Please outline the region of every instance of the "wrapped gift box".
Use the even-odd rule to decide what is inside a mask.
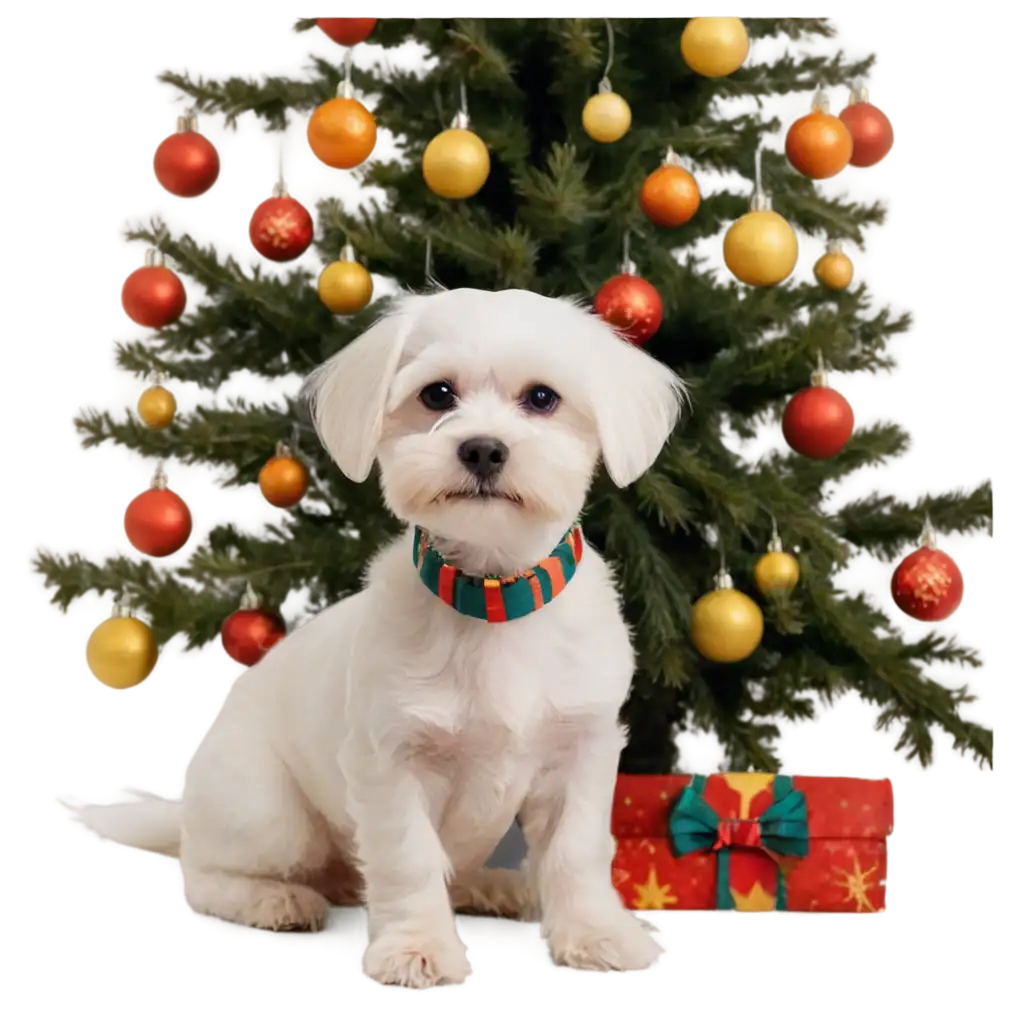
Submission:
[[[893,827],[893,795],[890,781],[786,776],[750,772],[700,776],[619,775],[613,804],[612,829],[617,843],[612,880],[627,906],[636,909],[710,909],[869,912],[885,909],[886,840]]]

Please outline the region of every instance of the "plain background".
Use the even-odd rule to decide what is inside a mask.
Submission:
[[[83,654],[88,634],[110,611],[110,599],[89,596],[61,616],[28,566],[37,547],[100,558],[131,551],[121,529],[124,506],[148,484],[153,464],[118,447],[82,452],[71,421],[80,408],[133,408],[142,385],[113,366],[113,340],[146,336],[120,309],[120,284],[142,262],[144,246],[123,241],[122,227],[156,216],[248,265],[258,259],[247,240],[248,217],[276,180],[279,140],[246,115],[233,133],[214,115],[200,121],[222,157],[221,178],[206,196],[183,201],[163,192],[152,174],[152,154],[185,105],[154,77],[165,68],[209,76],[301,75],[309,52],[340,61],[344,52],[319,32],[292,33],[297,10],[251,2],[245,5],[23,6],[5,17],[0,67],[7,101],[3,175],[4,519],[2,566],[5,648],[0,719],[4,974],[0,1006],[20,1022],[96,1018],[107,1022],[345,1020],[465,1020],[744,1017],[791,1021],[890,1020],[911,1011],[924,1020],[1011,1020],[1008,950],[1018,943],[1020,876],[1008,866],[1019,830],[1019,793],[995,783],[1018,772],[1020,569],[1016,365],[1022,330],[1013,300],[1019,288],[1018,90],[1010,85],[1019,26],[976,3],[957,16],[894,17],[892,6],[861,2],[833,18],[839,36],[814,48],[877,55],[870,93],[895,123],[897,145],[883,164],[823,183],[824,193],[889,204],[889,223],[870,231],[865,252],[847,249],[878,303],[914,313],[915,328],[892,345],[900,367],[890,376],[833,379],[863,423],[892,418],[910,430],[914,449],[904,459],[844,481],[835,502],[877,489],[908,499],[997,478],[1001,535],[941,538],[964,572],[967,596],[946,629],[986,658],[980,671],[937,670],[936,679],[969,686],[979,699],[966,712],[1000,732],[1000,773],[983,772],[938,737],[934,767],[924,771],[892,750],[896,735],[873,732],[875,710],[852,697],[822,710],[817,722],[784,729],[780,749],[787,772],[893,778],[897,828],[890,842],[889,911],[878,917],[654,913],[668,955],[649,973],[600,976],[553,968],[535,926],[482,920],[460,922],[475,972],[461,988],[423,993],[381,989],[359,972],[366,924],[362,911],[336,912],[327,931],[316,936],[266,934],[199,917],[185,906],[176,862],[102,842],[70,822],[57,797],[114,800],[124,785],[176,796],[188,760],[238,672],[218,643],[189,654],[172,641],[148,681],[130,692],[109,691],[90,677]],[[210,467],[170,465],[170,482],[192,507],[196,542],[218,521],[256,529],[276,516],[254,487],[223,491]],[[309,207],[331,192],[354,204],[358,193],[350,174],[321,166],[308,150],[302,118],[287,133],[283,160],[291,193]],[[892,565],[864,558],[843,575],[842,585],[870,592],[913,638],[927,628],[899,615],[887,594]],[[712,737],[687,737],[683,766],[713,772],[721,753]],[[217,396],[275,397],[297,385],[238,377]],[[391,5],[360,13],[472,15],[484,5]],[[809,109],[809,93],[770,100],[785,126]],[[797,277],[807,280],[822,244],[802,237]],[[625,13],[594,2],[554,13],[594,16]],[[196,388],[172,386],[185,415],[201,400]],[[776,426],[748,450],[751,458],[782,441]],[[750,60],[774,59],[779,48],[755,43]],[[748,4],[742,15],[776,15],[772,8]],[[675,13],[634,3],[629,14]],[[833,88],[833,111],[845,105],[846,89]],[[553,13],[524,3],[517,14]],[[790,4],[786,14],[821,14]],[[317,270],[312,250],[300,262]],[[167,564],[185,562],[191,545]]]

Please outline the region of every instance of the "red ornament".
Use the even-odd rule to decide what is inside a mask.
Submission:
[[[124,282],[121,299],[124,310],[131,319],[142,326],[153,328],[162,328],[176,321],[185,309],[186,295],[184,287],[179,277],[163,264],[164,256],[156,250],[150,248],[146,255],[146,265],[132,272]]]
[[[850,160],[851,165],[859,167],[871,166],[882,160],[892,148],[894,141],[894,130],[887,116],[879,109],[867,101],[868,95],[867,89],[862,86],[851,92],[849,104],[839,115],[853,137],[853,154]]]
[[[663,305],[657,290],[645,279],[633,273],[634,267],[628,260],[624,266],[626,271],[606,281],[598,291],[594,301],[595,312],[635,345],[642,345],[657,332],[663,320]]]
[[[198,121],[190,111],[186,116],[178,118],[177,132],[164,140],[157,149],[154,158],[154,170],[159,183],[172,194],[183,197],[195,197],[207,191],[217,179],[220,168],[219,157],[216,149],[204,136],[198,133]]]
[[[231,658],[250,667],[260,661],[267,651],[286,635],[286,629],[280,617],[259,608],[259,598],[248,584],[241,601],[239,610],[231,614],[222,625],[221,634],[223,646]]]
[[[275,195],[258,206],[251,220],[249,230],[251,242],[261,255],[277,262],[286,262],[297,258],[308,248],[312,241],[314,231],[312,218],[306,208],[288,195],[283,186],[279,185],[275,190]]]
[[[178,495],[166,488],[167,478],[159,465],[149,489],[136,497],[129,505],[124,516],[125,532],[131,544],[142,553],[155,557],[164,557],[177,551],[188,541],[192,528],[191,516],[187,505]]]
[[[317,26],[334,41],[341,45],[351,46],[365,41],[372,32],[377,22],[377,18],[317,18],[316,22]]]
[[[821,460],[831,458],[840,452],[852,435],[854,424],[853,410],[845,398],[838,392],[827,386],[827,377],[819,354],[819,368],[812,376],[812,385],[796,393],[788,402],[782,418],[782,429],[785,440],[792,449],[805,457]]]
[[[918,620],[932,622],[946,619],[956,611],[963,599],[964,581],[959,568],[948,554],[935,548],[936,538],[931,523],[927,521],[921,547],[904,558],[893,573],[891,590],[894,601],[903,612]]]

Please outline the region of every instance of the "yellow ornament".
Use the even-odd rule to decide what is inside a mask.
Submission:
[[[487,179],[490,169],[490,158],[486,145],[469,127],[468,115],[461,113],[452,121],[452,126],[434,137],[425,149],[422,159],[422,172],[427,185],[435,194],[448,199],[463,199],[471,197],[479,191]]]
[[[832,290],[843,290],[849,286],[853,277],[853,263],[842,250],[841,243],[837,240],[830,240],[827,244],[827,251],[816,263],[813,269],[816,279],[824,286]]]
[[[755,566],[754,573],[755,582],[761,594],[771,597],[783,596],[791,592],[799,582],[800,574],[799,564],[794,556],[784,551],[773,519],[773,531],[768,547],[768,552],[759,559]]]
[[[742,19],[733,17],[699,17],[690,19],[683,31],[681,38],[681,49],[684,62],[696,73],[706,77],[724,77],[736,71],[744,62],[749,52],[749,38]]]
[[[701,655],[709,660],[721,663],[732,663],[744,660],[756,650],[763,636],[764,622],[761,609],[750,597],[733,588],[731,577],[724,570],[715,577],[716,589],[700,597],[691,611],[691,633],[694,644]]]
[[[355,252],[351,244],[346,244],[341,251],[339,259],[327,265],[322,271],[318,281],[318,294],[324,305],[334,313],[345,315],[353,314],[365,308],[371,300],[373,292],[373,281],[368,271],[356,258]]]
[[[176,412],[176,400],[171,392],[158,383],[146,389],[139,398],[137,409],[139,416],[146,425],[153,429],[163,429],[171,423]]]
[[[795,233],[787,221],[772,209],[770,198],[758,188],[751,202],[751,212],[744,215],[731,225],[724,238],[723,253],[726,266],[739,281],[752,286],[768,286],[778,284],[791,274],[796,265],[798,254],[798,245]]]
[[[125,689],[135,686],[147,678],[156,664],[158,651],[154,635],[149,626],[132,616],[128,607],[116,602],[111,617],[100,624],[92,633],[87,643],[86,658],[90,670],[99,681],[112,688]]]
[[[617,141],[623,137],[631,126],[631,111],[627,102],[619,95],[611,90],[610,83],[607,78],[600,83],[598,93],[590,97],[584,107],[582,115],[582,124],[587,134],[597,142],[608,143]]]

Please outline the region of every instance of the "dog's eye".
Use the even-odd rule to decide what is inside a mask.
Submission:
[[[457,398],[453,385],[447,381],[438,381],[425,386],[419,394],[420,401],[429,410],[438,412],[450,410],[455,406]]]
[[[522,398],[522,403],[528,411],[539,413],[549,413],[553,411],[559,402],[559,396],[551,387],[541,384],[532,387],[525,392]]]

